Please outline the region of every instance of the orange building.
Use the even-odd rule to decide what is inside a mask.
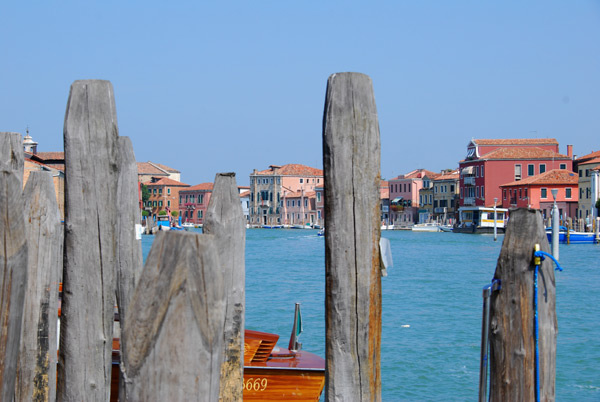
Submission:
[[[149,199],[144,203],[145,210],[149,211],[151,217],[154,219],[159,215],[160,211],[166,211],[169,216],[171,216],[172,211],[179,211],[179,193],[181,190],[189,187],[189,185],[178,181],[167,178],[154,178],[150,181],[145,183],[150,193]]]
[[[579,200],[578,187],[578,176],[573,172],[567,170],[555,169],[544,173],[528,177],[518,181],[514,181],[500,186],[502,190],[502,195],[501,199],[503,208],[512,208],[519,207],[539,209],[545,218],[549,217],[553,206],[554,200],[552,193],[553,188],[557,190],[556,201],[558,207],[561,220],[568,217],[576,218],[576,213]]]

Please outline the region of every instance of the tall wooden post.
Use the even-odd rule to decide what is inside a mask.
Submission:
[[[535,401],[535,382],[534,293],[534,250],[536,244],[540,245],[542,251],[549,252],[549,246],[543,224],[541,213],[537,210],[523,209],[512,210],[498,261],[494,278],[501,280],[501,290],[492,294],[491,308],[490,359],[490,401]],[[555,303],[555,282],[553,262],[547,257],[541,264],[538,274],[538,300],[540,383],[540,401],[551,401],[555,400],[555,380],[557,323]]]
[[[19,357],[15,401],[52,401],[56,400],[57,329],[58,293],[60,278],[62,271],[62,256],[63,233],[58,205],[51,175],[47,172],[35,171],[30,174],[24,192],[25,229],[28,241],[28,276],[24,306],[20,353]]]
[[[368,76],[356,73],[341,73],[330,76],[328,81],[323,122],[323,157],[325,192],[325,207],[326,315],[326,399],[332,401],[381,401],[380,354],[381,330],[381,289],[379,249],[380,227],[379,189],[380,183],[380,144],[377,114],[371,80]]]
[[[118,215],[117,222],[117,236],[118,234],[116,277],[116,298],[119,314],[119,323],[122,328],[125,324],[127,310],[135,289],[136,283],[143,269],[143,259],[141,245],[141,240],[136,237],[136,224],[140,224],[141,211],[139,205],[137,165],[131,140],[127,137],[118,137],[119,153],[119,173],[117,190],[118,206],[116,210]],[[125,401],[127,384],[122,375],[119,376],[119,388],[120,400]],[[126,371],[124,364],[120,367],[122,373]],[[121,352],[124,343],[120,342]]]
[[[126,363],[127,401],[217,401],[219,394],[219,386],[225,313],[225,297],[223,276],[218,259],[217,243],[214,235],[201,235],[184,232],[158,232],[130,303],[122,332],[123,352],[122,360]]]
[[[224,173],[216,175],[212,193],[206,213],[205,222],[203,228],[203,233],[215,235],[219,249],[219,259],[224,277],[224,286],[226,294],[226,314],[225,318],[223,362],[221,366],[221,382],[219,399],[223,401],[233,401],[242,400],[243,388],[244,322],[245,300],[245,223],[239,194],[234,173]]]
[[[8,165],[3,151],[0,160],[0,233],[4,234],[0,238],[0,401],[12,401],[15,393],[15,379],[21,332],[23,306],[27,276],[28,250],[22,208],[22,186],[21,181],[22,171],[18,172]]]
[[[118,131],[113,89],[110,82],[97,80],[75,81],[71,87],[66,111],[64,129],[65,171],[65,219],[63,295],[59,365],[58,372],[58,400],[108,401],[110,395],[111,365],[115,293],[117,190],[119,160]]]
[[[24,161],[23,140],[20,133],[12,132],[0,132],[0,161],[6,164],[8,168],[14,171],[17,175],[17,179],[23,184]]]

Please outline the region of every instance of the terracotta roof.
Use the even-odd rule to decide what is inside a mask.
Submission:
[[[287,164],[281,167],[272,165],[272,168],[254,173],[252,174],[261,175],[267,175],[290,176],[323,176],[323,170],[299,164]]]
[[[424,178],[422,177],[427,176],[430,178],[434,178],[438,176],[440,174],[424,169],[416,169],[402,176],[398,176],[398,179],[405,179]]]
[[[478,159],[550,159],[552,158],[559,159],[571,160],[568,156],[556,153],[552,151],[534,147],[524,147],[520,148],[500,148],[483,155]]]
[[[519,186],[532,184],[541,185],[546,184],[550,185],[563,184],[567,184],[578,185],[578,176],[576,173],[566,170],[558,169],[554,169],[544,173],[526,178],[522,180],[509,183],[501,185],[500,187],[511,186]]]
[[[517,146],[528,145],[558,145],[557,139],[551,138],[535,138],[533,139],[474,139],[470,141],[478,145],[483,145],[494,146],[492,145],[508,146],[513,145]]]
[[[580,162],[579,162],[578,166],[579,165],[593,164],[600,163],[600,154],[599,156],[591,159]]]
[[[144,183],[148,186],[172,186],[189,187],[189,185],[178,181],[167,178],[161,178],[155,182],[152,182]]]
[[[452,180],[458,180],[460,179],[460,175],[458,170],[448,173],[443,173],[434,179],[433,180],[433,181]]]
[[[49,169],[59,170],[64,172],[64,164],[46,164],[42,162],[36,160],[30,159],[25,159],[25,163],[31,163],[45,167]]]
[[[36,152],[36,153],[32,155],[36,156],[38,159],[45,160],[63,160],[64,162],[64,152]]]
[[[137,162],[138,175],[139,174],[149,175],[162,176],[166,176],[169,174],[164,171],[151,164],[150,162]]]
[[[183,190],[181,190],[186,192],[190,191],[194,191],[203,190],[212,191],[213,189],[213,183],[202,183],[190,187]]]
[[[170,173],[181,173],[181,172],[175,169],[162,164],[154,163],[149,161],[148,163],[152,164],[159,168],[164,170]]]
[[[580,157],[576,158],[577,163],[581,163],[585,162],[590,159],[594,159],[598,157],[600,157],[600,151],[595,151],[591,153]]]

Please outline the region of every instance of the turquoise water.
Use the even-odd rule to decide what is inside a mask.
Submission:
[[[385,231],[382,235],[391,241],[394,265],[383,280],[383,317],[381,363],[382,379],[382,396],[384,401],[413,401],[436,400],[464,401],[477,399],[481,327],[482,289],[492,278],[501,246],[502,236],[495,243],[492,236],[446,233],[415,233],[408,231]],[[300,338],[304,349],[324,356],[324,240],[312,230],[279,230],[249,229],[247,233],[246,254],[246,328],[280,334],[280,345],[287,346],[292,326],[294,303],[301,302],[304,331]],[[556,273],[558,327],[556,401],[600,401],[600,329],[598,323],[600,300],[600,245],[565,245],[560,248],[560,261],[565,271]],[[144,256],[148,253],[153,236],[143,236]]]

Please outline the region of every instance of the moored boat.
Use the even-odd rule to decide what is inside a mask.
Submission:
[[[599,239],[596,239],[595,233],[591,232],[578,232],[571,230],[567,231],[567,227],[561,226],[559,228],[559,244],[594,244],[599,242]],[[547,238],[550,243],[552,242],[552,227],[546,229]]]
[[[435,223],[422,223],[420,224],[415,224],[411,229],[412,231],[421,232],[439,232],[441,231],[439,225]]]

